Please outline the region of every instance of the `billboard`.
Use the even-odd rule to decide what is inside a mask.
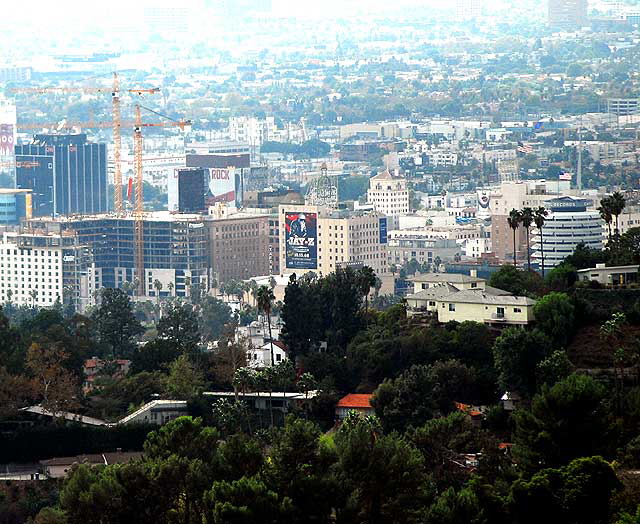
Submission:
[[[242,177],[240,171],[233,167],[215,168],[208,169],[207,186],[207,191],[205,199],[208,206],[212,205],[218,202],[228,202],[240,206],[242,202]]]
[[[10,124],[2,124],[0,127],[0,155],[9,155],[14,153],[14,126]]]
[[[317,269],[317,213],[291,212],[285,212],[286,269],[306,269],[310,270]]]
[[[379,219],[379,240],[380,244],[386,244],[387,242],[388,229],[387,222],[387,217],[383,217]]]

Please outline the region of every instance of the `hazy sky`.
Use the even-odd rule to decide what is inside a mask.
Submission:
[[[105,2],[81,0],[61,0],[54,2],[50,0],[29,0],[27,5],[16,2],[7,2],[3,10],[3,19],[37,22],[50,22],[76,20],[102,20],[105,25],[119,20],[128,19],[147,7],[183,7],[199,9],[206,5],[214,7],[235,1],[233,0],[109,0]],[[371,13],[376,11],[387,12],[401,8],[447,7],[452,5],[456,0],[315,0],[271,0],[273,14],[282,15],[288,13],[305,16],[312,14],[322,15],[340,12],[346,9],[351,11],[362,9],[362,12]],[[263,4],[264,0],[239,0],[244,4],[252,5]],[[497,0],[485,0],[492,3]]]

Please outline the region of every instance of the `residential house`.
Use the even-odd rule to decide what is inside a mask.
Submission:
[[[276,365],[288,359],[286,347],[282,341],[274,340],[272,344],[269,340],[259,347],[251,347],[247,352],[247,366],[256,369],[263,369],[272,365]],[[271,362],[271,352],[273,346],[273,362]]]
[[[51,479],[58,478],[64,478],[68,473],[74,464],[86,464],[90,466],[124,464],[142,457],[142,452],[124,452],[119,449],[115,452],[109,452],[66,457],[57,457],[40,461],[41,470],[46,477]]]
[[[371,394],[349,394],[340,399],[336,407],[336,415],[339,420],[343,420],[351,411],[363,416],[373,415],[374,409],[371,404],[370,401],[373,395]]]
[[[161,425],[181,416],[188,415],[187,402],[182,400],[154,400],[147,403],[129,415],[120,420],[117,424],[122,425],[139,423]]]
[[[596,264],[596,268],[590,268],[578,270],[578,277],[579,281],[588,281],[597,282],[603,285],[617,285],[634,283],[638,283],[638,272],[640,265],[631,265],[607,267],[605,264]]]
[[[86,360],[83,367],[84,378],[83,385],[83,390],[85,394],[90,393],[94,388],[94,382],[97,377],[105,374],[113,378],[119,379],[127,375],[131,364],[130,360],[123,359],[109,360],[102,360],[97,357],[93,357]]]
[[[473,275],[468,275],[453,273],[421,273],[407,279],[413,283],[415,293],[438,286],[447,285],[453,286],[459,290],[470,289],[485,289],[486,285],[486,280]]]
[[[247,392],[238,394],[238,399],[246,403],[249,408],[259,411],[268,411],[270,405],[274,410],[286,413],[295,407],[302,407],[307,401],[311,400],[317,396],[318,392],[314,390],[303,393],[291,392],[280,392],[276,391],[268,392],[264,391],[258,392]],[[232,400],[236,398],[236,393],[232,391],[215,391],[211,392],[204,392],[203,396],[211,398],[212,400],[225,399]]]
[[[484,285],[485,288],[461,289],[454,285],[447,283],[425,289],[406,297],[408,312],[409,316],[424,314],[435,316],[439,322],[444,323],[451,321],[463,322],[472,321],[493,325],[527,325],[534,321],[533,309],[536,301],[527,297],[514,296],[503,290]]]

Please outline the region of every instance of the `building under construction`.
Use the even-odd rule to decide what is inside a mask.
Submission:
[[[188,296],[188,287],[195,284],[208,289],[208,240],[204,216],[192,214],[171,214],[167,212],[146,213],[142,220],[143,239],[142,246],[144,273],[141,284],[136,273],[136,251],[135,218],[104,215],[81,217],[38,218],[28,221],[29,227],[54,233],[73,233],[81,244],[91,247],[94,261],[92,275],[89,282],[90,292],[104,288],[123,288],[133,292],[135,288],[141,288],[145,296],[181,296]]]

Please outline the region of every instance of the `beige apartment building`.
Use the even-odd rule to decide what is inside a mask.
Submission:
[[[287,274],[295,273],[299,275],[312,271],[326,276],[340,266],[356,266],[364,265],[372,267],[379,276],[388,273],[386,222],[386,217],[376,211],[339,211],[304,205],[306,206],[279,206],[280,264],[282,273]],[[294,222],[303,220],[307,229],[304,233],[300,231],[301,227]]]

